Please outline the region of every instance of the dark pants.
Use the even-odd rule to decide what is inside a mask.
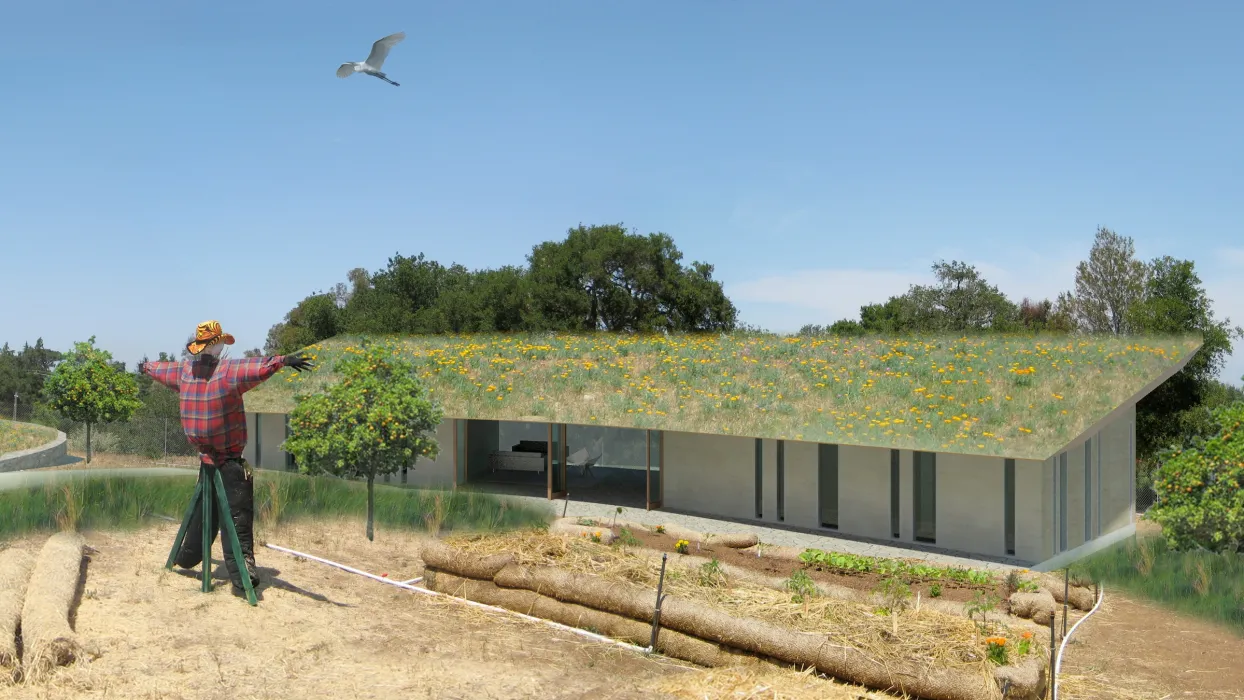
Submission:
[[[233,522],[253,586],[258,585],[253,545],[254,481],[245,464],[239,459],[232,459],[218,465]],[[203,499],[199,499],[192,512],[189,525],[174,563],[183,568],[192,568],[204,561],[202,536]],[[230,539],[218,519],[218,505],[213,512],[208,514],[208,527],[210,534],[206,565],[210,565],[210,549],[219,533],[221,537],[226,568],[233,585],[242,589],[243,581],[234,558]],[[203,488],[215,488],[209,481]]]

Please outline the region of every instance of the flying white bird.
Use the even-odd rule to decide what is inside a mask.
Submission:
[[[340,78],[347,78],[357,72],[361,72],[381,79],[395,86],[400,84],[389,79],[381,70],[383,64],[386,59],[391,48],[406,37],[405,32],[399,32],[380,39],[374,43],[367,59],[363,62],[351,62],[343,63],[337,70],[336,75]]]

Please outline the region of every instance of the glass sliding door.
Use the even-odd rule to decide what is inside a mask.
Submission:
[[[647,461],[646,465],[647,471],[647,510],[659,509],[662,505],[662,479],[663,453],[663,432],[659,430],[647,430]]]
[[[914,539],[921,542],[936,543],[936,470],[935,453],[927,452],[914,452],[913,457],[913,503]]]
[[[839,525],[839,492],[838,445],[832,444],[818,444],[818,485],[819,519],[821,528],[837,529]]]

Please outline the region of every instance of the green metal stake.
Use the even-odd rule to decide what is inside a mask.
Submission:
[[[202,549],[201,592],[208,593],[212,591],[211,572],[211,551],[210,546],[213,521],[215,517],[214,490],[210,480],[215,472],[205,467],[201,467],[204,484],[201,524]]]
[[[243,587],[250,605],[256,606],[258,601],[250,579],[250,573],[241,552],[240,543],[228,506],[221,476],[216,468],[201,464],[199,480],[190,503],[185,512],[182,522],[166,563],[166,568],[171,570],[185,538],[194,507],[201,502],[202,525],[200,534],[203,554],[201,589],[205,593],[213,591],[211,579],[211,539],[213,519],[219,518],[232,547],[235,562],[243,576]]]
[[[195,490],[191,500],[184,514],[183,519],[166,563],[165,568],[171,570],[174,564],[176,556],[182,546],[194,508],[201,498],[203,489],[203,476],[201,470],[199,480],[196,484]]]
[[[250,573],[241,551],[240,542],[229,510],[222,479],[217,469],[212,468],[213,478],[221,520],[225,524],[226,536],[229,538],[236,566],[241,574],[248,602],[252,606],[257,606],[257,598],[252,585]]]

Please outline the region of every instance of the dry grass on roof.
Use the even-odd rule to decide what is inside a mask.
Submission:
[[[1003,335],[906,339],[745,335],[496,334],[472,336],[373,337],[413,363],[447,416],[498,420],[539,419],[569,424],[600,425],[1043,459],[1157,379],[1178,366],[1200,347],[1200,338],[1163,338]],[[333,361],[358,348],[364,337],[327,340],[308,348],[321,365],[316,372],[300,374],[287,370],[245,396],[248,411],[283,413],[293,409],[295,392],[315,392],[334,382]]]

